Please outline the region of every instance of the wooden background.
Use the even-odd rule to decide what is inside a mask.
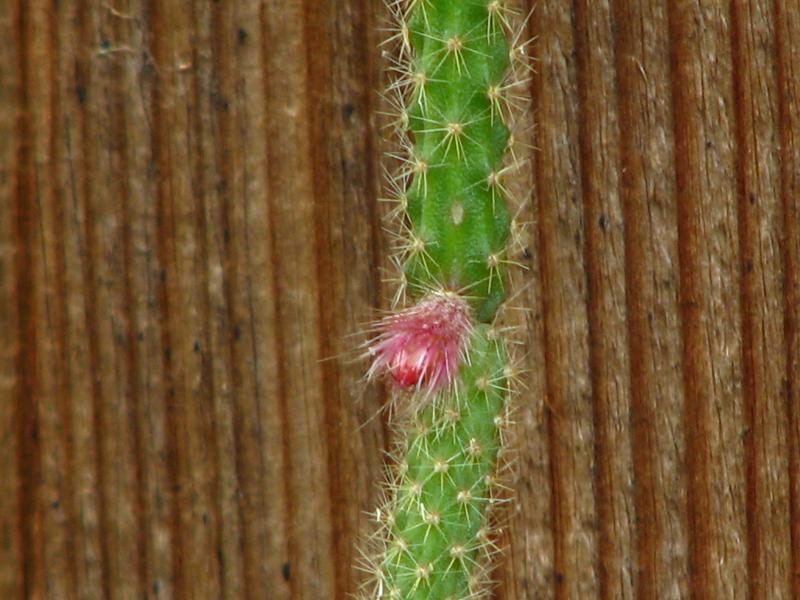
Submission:
[[[367,530],[389,432],[381,419],[369,420],[384,400],[383,390],[360,383],[364,365],[338,356],[353,348],[352,335],[386,303],[386,237],[380,228],[380,102],[383,5],[377,0],[0,0],[0,598],[196,598],[343,599],[356,588],[355,539]],[[536,128],[532,135],[529,256],[523,299],[529,311],[528,391],[519,398],[517,503],[510,518],[497,598],[800,598],[800,4],[795,0],[539,0],[527,27],[538,69],[530,85]]]

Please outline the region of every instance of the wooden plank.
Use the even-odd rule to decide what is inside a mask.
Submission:
[[[380,410],[386,390],[363,382],[358,347],[365,325],[390,304],[392,290],[380,269],[391,265],[381,202],[382,101],[378,95],[389,60],[380,54],[386,6],[366,0],[311,2],[100,0],[56,3],[36,0],[0,3],[0,469],[0,595],[5,598],[343,598],[359,589],[358,543],[371,528],[390,431]],[[525,30],[536,69],[528,88],[534,108],[516,127],[518,224],[531,223],[513,257],[529,268],[519,275],[509,322],[524,324],[524,388],[517,400],[516,503],[502,526],[507,559],[498,566],[496,598],[776,598],[800,596],[800,240],[800,13],[790,1],[683,2],[606,0],[566,3],[512,0],[522,16],[535,4]]]

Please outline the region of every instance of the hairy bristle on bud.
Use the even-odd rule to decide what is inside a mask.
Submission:
[[[403,388],[414,387],[435,391],[451,385],[458,372],[473,327],[469,307],[466,301],[458,295],[447,292],[433,292],[413,306],[383,319],[376,326],[378,333],[369,347],[372,363],[369,373],[369,377],[375,377],[387,373],[397,385]]]

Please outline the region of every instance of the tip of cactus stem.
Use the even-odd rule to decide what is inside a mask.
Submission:
[[[372,378],[387,373],[398,387],[405,388],[416,387],[436,391],[452,384],[460,368],[472,330],[472,322],[467,301],[453,292],[432,292],[415,305],[381,320],[377,326],[378,334],[368,348],[373,361],[368,374]]]

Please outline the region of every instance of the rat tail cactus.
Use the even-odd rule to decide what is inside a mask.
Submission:
[[[371,378],[386,376],[392,383],[397,409],[392,421],[397,435],[382,507],[378,509],[377,549],[367,556],[372,577],[366,597],[405,600],[468,600],[488,595],[492,560],[499,550],[491,508],[508,497],[499,477],[505,451],[512,374],[506,329],[497,325],[497,314],[507,295],[509,252],[518,229],[509,211],[504,176],[512,167],[509,119],[516,107],[514,90],[521,81],[515,62],[526,68],[525,47],[515,46],[508,22],[515,14],[503,0],[395,0],[389,5],[395,20],[390,52],[397,76],[389,87],[395,112],[392,124],[401,141],[402,152],[391,155],[398,167],[389,178],[398,241],[399,291],[395,298],[395,311],[377,323],[375,335],[369,346]]]

